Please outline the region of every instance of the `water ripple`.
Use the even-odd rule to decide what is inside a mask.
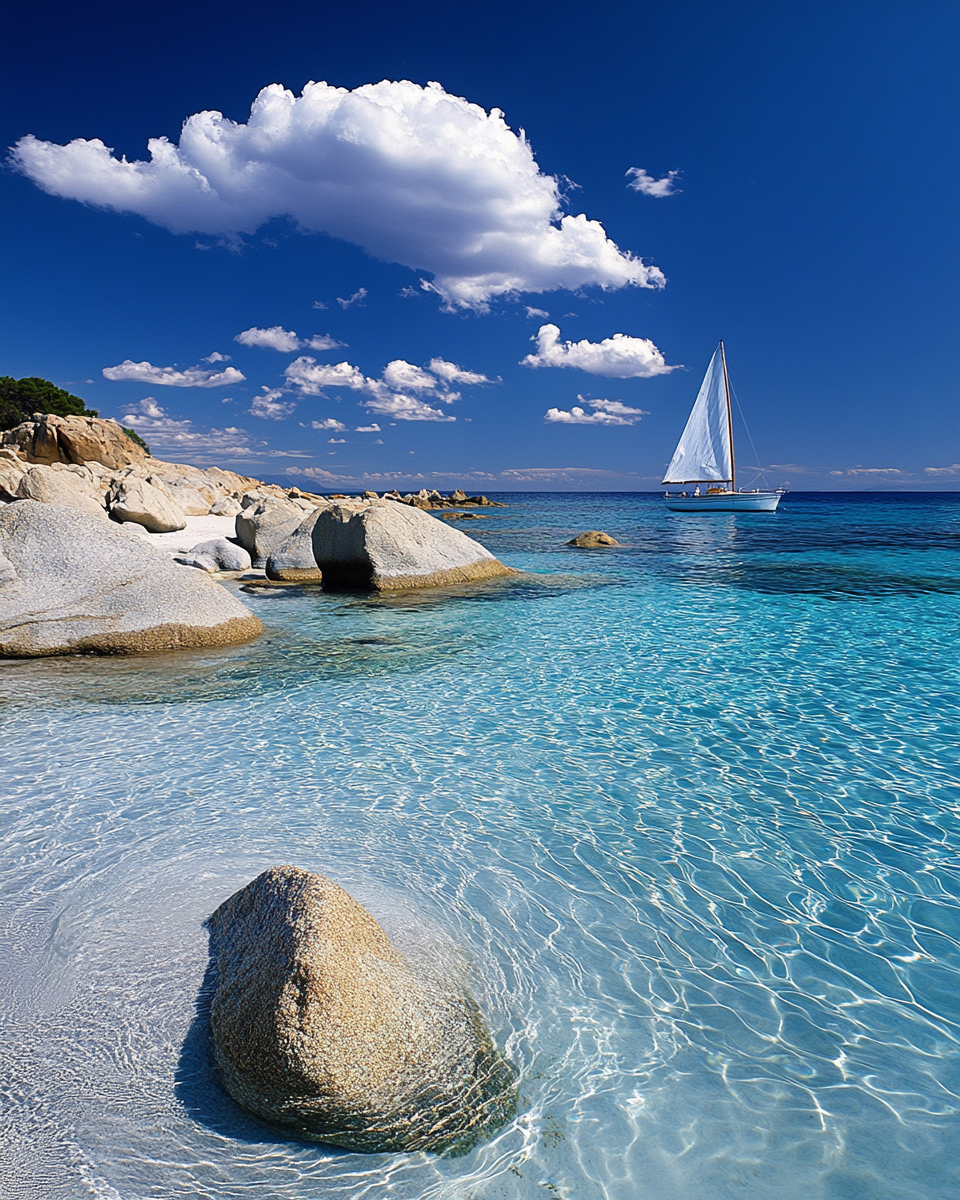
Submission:
[[[938,578],[954,506],[908,501],[786,501],[775,523],[672,521],[648,499],[598,497],[516,501],[484,535],[487,544],[536,576],[504,586],[377,600],[297,590],[248,598],[269,629],[253,646],[113,663],[83,659],[3,665],[5,819],[2,860],[4,964],[1,1137],[8,1155],[5,1197],[341,1197],[345,1198],[689,1200],[768,1199],[952,1200],[960,1185],[960,790],[957,783],[956,597],[899,585],[868,603],[824,604],[822,591],[746,586],[734,571],[791,573],[786,557],[818,556],[835,578],[852,568],[867,577]],[[263,867],[284,861],[327,872],[367,905],[407,954],[463,959],[498,1042],[522,1068],[520,1116],[487,1144],[454,1161],[421,1154],[360,1156],[290,1140],[243,1113],[216,1086],[203,1015],[204,917]],[[609,529],[625,546],[607,556],[574,554],[562,538],[589,526]]]

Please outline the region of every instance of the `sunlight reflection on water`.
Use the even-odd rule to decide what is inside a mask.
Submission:
[[[382,600],[301,590],[244,598],[268,626],[252,646],[121,661],[76,659],[2,665],[5,889],[4,1130],[10,1167],[5,1197],[406,1197],[712,1200],[728,1197],[944,1200],[958,1191],[960,997],[956,662],[957,600],[948,585],[956,500],[787,498],[776,518],[668,516],[647,496],[517,497],[482,540],[512,565],[542,573],[514,583]],[[288,1140],[239,1111],[217,1088],[203,1039],[189,1036],[207,956],[203,920],[220,901],[267,866],[287,862],[327,873],[368,906],[402,947],[462,947],[497,1041],[523,1070],[520,1117],[463,1160],[413,1155],[359,1156]],[[605,528],[625,544],[618,551],[575,552],[562,543],[581,528]]]

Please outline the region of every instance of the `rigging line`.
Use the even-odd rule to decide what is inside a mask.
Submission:
[[[757,467],[763,474],[764,468],[760,465],[759,456],[756,450],[738,398],[735,389],[731,383],[731,391],[736,402],[740,418],[754,454]]]

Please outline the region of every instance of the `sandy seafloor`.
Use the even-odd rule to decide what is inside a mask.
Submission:
[[[776,516],[668,514],[653,495],[504,496],[511,506],[460,526],[526,575],[487,585],[382,599],[299,589],[244,596],[268,631],[250,646],[126,660],[68,659],[2,664],[3,1120],[5,1200],[175,1197],[514,1200],[953,1200],[960,1192],[960,836],[958,650],[960,495],[788,495]],[[467,954],[481,1007],[522,1076],[520,1116],[464,1158],[352,1154],[293,1140],[243,1114],[218,1089],[196,1003],[207,960],[206,915],[264,868],[283,862],[325,872],[352,892],[411,953]],[[621,549],[575,552],[563,540],[589,527],[615,534]]]

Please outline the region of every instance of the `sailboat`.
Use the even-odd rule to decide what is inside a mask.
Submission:
[[[778,505],[783,491],[736,490],[731,399],[723,342],[721,341],[712,357],[689,417],[661,484],[666,485],[695,485],[693,492],[665,493],[666,507],[672,511],[721,512],[774,512]]]

